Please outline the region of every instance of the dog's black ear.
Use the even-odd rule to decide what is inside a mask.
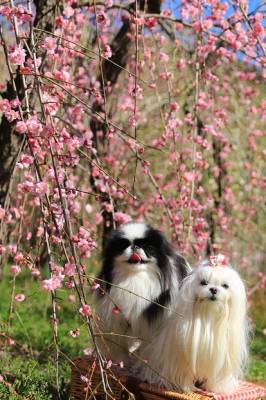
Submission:
[[[189,279],[193,274],[193,271],[189,265],[189,267],[190,269],[185,277],[181,280],[180,279],[179,285],[179,289],[182,289],[180,288],[184,286],[184,285]]]
[[[192,270],[189,264],[183,256],[181,256],[177,251],[174,256],[174,264],[178,273],[179,281],[182,281],[185,277],[189,275]]]
[[[108,234],[106,238],[105,243],[102,253],[104,258],[106,254],[110,254],[110,250],[111,251],[113,246],[113,242],[121,236],[121,235],[120,231],[113,229]]]
[[[160,230],[156,229],[155,230],[152,226],[148,225],[148,230],[147,234],[151,242],[152,242],[156,249],[158,254],[163,254],[170,257],[173,256],[174,252],[172,246],[168,241],[165,236]]]
[[[109,292],[111,288],[112,278],[113,265],[113,261],[115,254],[115,245],[114,247],[115,242],[121,235],[121,233],[117,230],[113,230],[108,233],[105,243],[105,246],[103,250],[102,257],[102,267],[98,277],[101,281],[99,282],[102,288],[108,292]]]

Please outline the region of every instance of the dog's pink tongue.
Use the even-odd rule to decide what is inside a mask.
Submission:
[[[137,263],[141,261],[141,258],[139,254],[134,252],[134,254],[133,252],[130,258],[130,261],[134,263]]]

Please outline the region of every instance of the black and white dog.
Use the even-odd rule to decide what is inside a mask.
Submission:
[[[180,281],[187,276],[191,269],[185,259],[175,251],[160,231],[144,223],[130,222],[115,230],[109,235],[103,256],[103,263],[99,278],[103,289],[97,299],[97,310],[100,317],[100,327],[104,334],[99,343],[102,352],[114,361],[128,360],[128,355],[139,347],[143,340],[148,341],[171,311],[171,305],[174,301],[177,294]]]

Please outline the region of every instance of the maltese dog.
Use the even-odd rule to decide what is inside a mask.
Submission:
[[[182,281],[177,298],[175,311],[178,315],[172,314],[164,324],[162,330],[156,334],[149,344],[141,346],[138,352],[140,357],[148,363],[138,362],[138,372],[141,378],[153,383],[158,384],[170,389],[177,388],[186,391],[193,391],[198,388],[219,393],[228,393],[237,389],[239,380],[242,378],[244,369],[247,363],[248,354],[247,343],[247,304],[245,287],[238,273],[227,265],[225,265],[223,256],[211,257],[210,262],[204,262]]]

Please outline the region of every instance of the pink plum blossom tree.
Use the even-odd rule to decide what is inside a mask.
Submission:
[[[92,347],[96,344],[94,330],[97,319],[86,286],[93,292],[98,290],[101,283],[96,281],[101,247],[109,230],[132,219],[145,220],[164,230],[176,247],[193,262],[218,252],[224,253],[247,274],[257,275],[256,290],[265,286],[265,276],[260,272],[266,238],[263,234],[265,205],[264,193],[266,181],[264,176],[266,103],[262,91],[266,64],[264,41],[265,27],[263,21],[264,3],[254,7],[245,0],[230,2],[218,0],[146,1],[90,1],[66,0],[62,2],[29,1],[23,2],[11,0],[0,4],[0,15],[5,27],[1,29],[2,56],[6,79],[1,81],[0,170],[0,251],[3,269],[7,260],[11,262],[10,270],[14,284],[18,275],[25,270],[40,282],[40,290],[50,291],[53,313],[52,320],[57,363],[59,359],[57,289],[69,291],[69,299],[86,324]],[[102,374],[110,367],[95,347]],[[12,301],[23,302],[28,294],[17,293]],[[80,335],[78,328],[69,334],[73,337]],[[49,267],[49,275],[44,271],[47,263]]]

